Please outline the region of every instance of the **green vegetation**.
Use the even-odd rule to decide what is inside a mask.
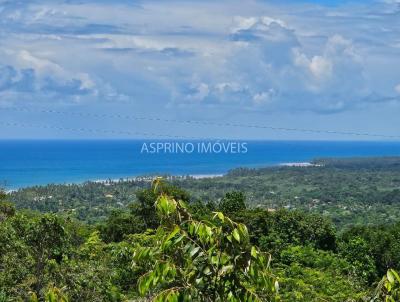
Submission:
[[[185,203],[166,194],[163,188],[160,188],[158,179],[155,186],[158,196],[156,203],[156,208],[161,220],[161,224],[157,231],[159,241],[156,246],[139,248],[135,252],[134,260],[140,264],[149,266],[149,271],[140,277],[138,283],[139,292],[143,295],[149,292],[155,301],[275,301],[278,284],[270,271],[270,260],[269,256],[250,244],[249,234],[246,226],[232,221],[221,212],[215,212],[209,221],[198,221],[193,219]]]
[[[372,158],[344,160],[332,159],[315,160],[323,166],[299,167],[273,167],[258,169],[236,169],[229,172],[226,176],[214,178],[198,179],[187,177],[176,177],[171,179],[171,183],[191,193],[191,202],[215,203],[219,203],[226,193],[234,191],[244,192],[246,199],[246,205],[250,208],[278,209],[282,208],[320,214],[332,220],[335,225],[341,228],[346,226],[371,224],[372,225],[397,222],[400,215],[400,157],[393,158]],[[89,182],[82,185],[52,185],[22,189],[11,194],[8,198],[20,209],[30,209],[48,213],[48,212],[71,215],[77,219],[92,223],[105,220],[114,210],[125,210],[132,202],[140,201],[136,193],[149,186],[149,180],[143,180],[97,183]]]
[[[373,301],[378,301],[393,302],[400,301],[400,278],[399,273],[392,269],[390,269],[380,282],[377,288],[375,298],[374,296]]]
[[[139,301],[234,301],[365,302],[400,301],[400,219],[397,214],[400,171],[397,159],[392,158],[373,163],[368,160],[323,160],[325,167],[292,168],[288,167],[253,170],[243,169],[233,171],[224,177],[215,179],[174,179],[167,183],[158,178],[153,184],[147,181],[92,183],[81,185],[34,187],[9,194],[0,193],[0,302],[23,301]],[[346,200],[350,214],[332,210]],[[369,206],[377,209],[377,217],[368,222]],[[350,210],[356,205],[363,204],[359,211]],[[372,192],[377,193],[372,200],[368,194]],[[358,223],[352,224],[349,215]],[[391,200],[378,198],[391,196]],[[319,202],[314,200],[318,194]]]

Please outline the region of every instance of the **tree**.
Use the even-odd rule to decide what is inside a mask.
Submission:
[[[349,301],[361,301],[360,298],[365,296],[367,293],[363,292],[362,285],[357,279],[353,277],[350,264],[342,257],[329,251],[316,250],[309,246],[291,246],[281,252],[280,261],[274,267],[275,271],[280,277],[282,301],[299,302],[307,302],[334,301],[338,302]]]
[[[157,212],[162,222],[157,231],[158,242],[156,246],[138,248],[135,252],[134,260],[137,265],[148,265],[148,272],[140,277],[138,283],[139,294],[151,296],[153,301],[259,301],[274,301],[277,295],[278,283],[269,268],[271,257],[250,244],[249,235],[245,225],[236,223],[220,212],[215,212],[211,221],[198,221],[193,219],[185,203],[181,200],[177,200],[164,192],[161,186],[162,182],[159,178],[154,184],[154,192],[158,197],[156,203]]]
[[[318,215],[303,213],[299,211],[291,211],[283,209],[272,212],[269,212],[264,209],[253,209],[244,211],[234,214],[232,214],[235,220],[246,224],[250,231],[252,243],[260,246],[261,249],[270,252],[275,256],[279,255],[280,251],[291,245],[310,245],[318,249],[327,250],[335,250],[336,246],[336,236],[334,227],[330,221]]]
[[[368,253],[374,260],[378,277],[379,276],[384,275],[388,269],[392,268],[396,270],[400,270],[400,222],[395,224],[389,224],[369,226],[354,227],[343,233],[341,240],[345,244],[358,237],[364,240],[370,251]]]
[[[142,232],[146,230],[142,220],[137,216],[132,213],[120,210],[114,210],[108,217],[106,221],[98,226],[102,238],[106,243],[113,242],[121,242],[126,235],[138,233]]]
[[[14,208],[13,204],[9,203],[5,201],[0,201],[0,222],[1,222],[12,216],[14,216],[15,212],[15,208]]]
[[[0,188],[0,202],[4,201],[6,198],[6,194],[3,189]]]
[[[354,271],[354,275],[360,279],[368,284],[373,282],[376,277],[376,268],[373,257],[370,255],[372,254],[370,248],[367,243],[362,237],[356,237],[351,239],[347,242],[341,242],[339,245],[339,254],[345,258],[352,266]]]
[[[96,230],[87,239],[84,243],[75,250],[74,256],[64,260],[59,266],[55,266],[52,280],[56,280],[58,286],[67,289],[66,293],[71,301],[84,301],[99,302],[103,301],[116,302],[121,302],[122,298],[119,288],[111,282],[115,281],[114,268],[111,263],[110,247],[101,241],[99,234]]]
[[[9,220],[0,222],[0,301],[3,302],[9,301],[9,298],[14,297],[21,297],[20,293],[23,292],[24,294],[28,292],[30,288],[30,284],[25,281],[29,278],[32,262],[29,257],[29,247],[27,247],[18,235],[14,228],[10,224]]]
[[[219,206],[220,211],[226,214],[233,214],[246,209],[246,205],[245,203],[246,199],[244,194],[241,192],[232,191],[234,192],[230,192],[226,193]]]
[[[151,228],[156,229],[159,225],[159,221],[154,205],[158,197],[156,193],[151,189],[144,189],[140,190],[136,193],[137,203],[131,206],[132,214],[139,216],[143,223],[146,228]],[[184,201],[185,202],[189,202],[190,198],[189,194],[185,191],[175,186],[170,185],[166,183],[161,183],[159,189],[175,199]]]
[[[15,207],[10,203],[6,201],[7,199],[7,195],[0,187],[0,223],[9,217],[13,216],[15,213]]]
[[[44,302],[68,302],[68,299],[66,295],[64,295],[63,290],[52,286],[47,291],[44,298]],[[39,300],[36,294],[34,293],[32,293],[31,298],[30,296],[29,302],[39,302]]]
[[[41,217],[30,226],[26,235],[26,243],[29,245],[31,253],[35,263],[34,271],[36,278],[34,285],[35,292],[40,295],[45,285],[44,282],[45,270],[50,261],[53,260],[60,263],[64,254],[66,254],[68,250],[68,235],[61,221],[57,216],[48,214]]]
[[[378,285],[373,298],[371,301],[374,302],[395,302],[400,301],[400,277],[398,273],[393,269],[389,269],[386,274]]]

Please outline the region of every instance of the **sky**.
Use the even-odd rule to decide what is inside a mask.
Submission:
[[[242,139],[355,140],[399,140],[400,133],[400,0],[342,1],[327,0],[291,1],[214,1],[56,0],[0,0],[0,139],[197,138]],[[339,132],[363,133],[383,136],[351,135]]]

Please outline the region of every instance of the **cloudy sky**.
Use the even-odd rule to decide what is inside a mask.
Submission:
[[[384,137],[358,136],[329,133],[323,131],[353,132],[400,136],[400,0],[358,1],[212,1],[56,0],[0,0],[0,138],[129,138],[165,136],[211,138],[278,139],[389,139]],[[315,132],[293,131],[289,129],[307,129]]]

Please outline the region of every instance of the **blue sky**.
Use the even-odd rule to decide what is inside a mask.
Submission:
[[[152,134],[183,137],[201,137],[259,139],[372,139],[366,136],[356,137],[323,133],[273,130],[265,128],[233,127],[220,125],[229,123],[303,129],[347,131],[398,136],[400,132],[400,0],[358,1],[210,1],[44,0],[16,1],[0,0],[0,138],[113,138],[152,137]],[[187,120],[199,122],[194,124],[178,122]]]

